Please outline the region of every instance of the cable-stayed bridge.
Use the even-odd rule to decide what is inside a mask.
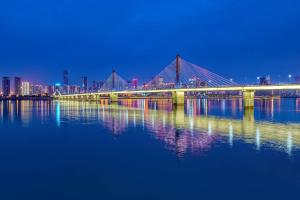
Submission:
[[[202,67],[198,66],[183,59],[177,54],[176,58],[157,75],[147,84],[153,88],[159,88],[165,86],[180,88],[195,87],[201,87],[208,86],[206,87],[227,86],[234,86],[239,85],[232,81],[210,71]]]
[[[115,70],[113,70],[112,73],[107,79],[104,83],[100,90],[103,91],[119,91],[124,90],[126,89],[128,85],[126,81],[119,75],[117,74]]]
[[[60,95],[56,95],[53,97],[57,99],[74,100],[96,100],[109,97],[112,102],[118,101],[119,96],[125,96],[129,98],[134,95],[140,95],[155,94],[168,93],[172,94],[173,103],[179,105],[184,104],[185,100],[185,94],[189,92],[208,92],[239,91],[243,93],[244,105],[245,108],[254,108],[254,103],[255,91],[291,90],[300,90],[300,84],[276,85],[240,85],[215,73],[184,60],[178,55],[177,55],[175,59],[150,81],[146,84],[136,89],[129,89],[126,81],[121,76],[117,74],[115,69],[105,82],[99,92],[75,94]]]

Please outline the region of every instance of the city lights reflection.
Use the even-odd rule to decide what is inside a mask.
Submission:
[[[231,147],[233,144],[233,128],[231,122],[229,125],[229,143]]]
[[[61,120],[60,116],[61,118],[60,113],[60,102],[56,102],[55,109],[56,107],[55,112],[57,126],[60,126],[60,120]]]
[[[199,104],[199,100],[191,100],[188,106],[193,106],[193,108],[187,107],[176,107],[172,109],[173,105],[162,100],[155,103],[145,100],[125,100],[118,103],[120,104],[114,104],[90,102],[62,101],[60,106],[64,107],[61,118],[69,118],[76,114],[75,110],[81,110],[81,117],[85,117],[89,118],[95,115],[94,112],[100,112],[98,122],[102,124],[110,130],[114,134],[120,134],[131,127],[143,127],[152,132],[154,137],[164,142],[167,148],[174,151],[179,155],[183,155],[187,152],[202,152],[211,148],[212,144],[219,141],[228,141],[229,146],[233,146],[235,139],[248,143],[253,144],[255,149],[259,150],[263,147],[279,150],[286,149],[287,154],[291,154],[293,148],[300,148],[300,125],[295,123],[293,124],[275,123],[254,120],[254,110],[245,111],[241,119],[235,119],[205,115],[205,113],[195,111],[200,109],[209,110],[209,104],[215,104],[212,102],[205,104]],[[269,116],[273,115],[274,109],[269,109]],[[221,101],[221,107],[225,102]],[[89,110],[89,114],[83,114]]]
[[[118,103],[110,104],[109,101],[90,102],[70,101],[22,101],[16,102],[6,101],[1,102],[0,107],[0,122],[4,123],[8,122],[15,123],[17,120],[24,125],[28,127],[32,120],[37,119],[42,121],[54,119],[57,127],[61,127],[66,123],[71,123],[100,124],[109,130],[114,135],[119,135],[131,128],[141,128],[153,133],[153,137],[163,142],[166,148],[175,152],[178,156],[182,156],[189,152],[192,153],[202,153],[212,148],[212,145],[219,142],[228,143],[229,148],[233,146],[235,142],[242,142],[252,144],[253,148],[259,151],[265,148],[270,148],[276,150],[285,152],[289,155],[292,155],[292,151],[300,147],[300,123],[286,123],[272,122],[267,120],[263,121],[255,121],[254,110],[246,110],[241,115],[239,110],[240,100],[231,101],[215,101],[194,99],[188,100],[185,107],[181,106],[175,107],[169,100],[161,100],[151,101],[146,99],[140,100],[131,100],[122,100]],[[258,117],[262,113],[266,119],[274,119],[274,109],[282,102],[278,101],[269,101],[263,100],[258,102]],[[213,115],[215,111],[214,108],[219,103],[221,116]],[[228,115],[222,115],[228,111],[232,112]],[[295,108],[298,104],[298,100],[295,100]],[[228,118],[233,116],[237,116],[234,118]]]

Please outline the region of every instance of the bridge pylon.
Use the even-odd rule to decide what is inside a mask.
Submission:
[[[181,58],[179,54],[177,55],[176,56],[176,74],[175,81],[176,87],[180,87],[181,84],[180,79],[181,62]]]
[[[115,88],[115,83],[116,75],[116,71],[114,68],[112,71],[112,90],[116,89]]]

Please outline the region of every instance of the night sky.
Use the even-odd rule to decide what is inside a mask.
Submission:
[[[121,0],[117,1],[81,0],[1,0],[0,5],[0,76],[18,76],[36,83],[50,83],[61,82],[63,69],[69,69],[71,83],[78,84],[81,76],[87,75],[90,80],[102,80],[109,76],[111,71],[114,67],[120,75],[126,79],[138,77],[141,82],[146,81],[158,73],[175,58],[176,54],[180,54],[184,59],[206,68],[227,78],[232,78],[237,82],[255,82],[256,76],[271,75],[273,80],[286,80],[289,74],[300,74],[300,0],[220,0],[164,1],[160,0],[142,1]]]

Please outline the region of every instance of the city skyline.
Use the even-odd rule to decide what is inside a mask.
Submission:
[[[176,55],[176,58],[158,74],[146,83],[138,84],[139,82],[137,78],[133,78],[130,80],[124,80],[114,69],[109,77],[105,81],[101,80],[88,80],[88,76],[81,76],[81,83],[73,84],[69,82],[69,70],[63,70],[62,73],[61,82],[51,85],[34,84],[27,81],[22,81],[21,77],[14,77],[13,82],[11,82],[11,78],[6,76],[2,77],[2,90],[0,90],[1,98],[21,99],[31,97],[53,97],[57,98],[57,95],[74,95],[74,97],[82,98],[87,94],[94,95],[97,99],[97,93],[108,94],[108,93],[134,91],[138,92],[167,92],[181,90],[184,94],[184,90],[193,92],[210,91],[223,92],[232,90],[228,93],[229,95],[245,93],[246,90],[250,92],[253,98],[254,94],[261,95],[274,95],[294,97],[299,96],[299,92],[300,76],[296,76],[288,75],[288,81],[278,84],[271,81],[271,76],[256,77],[256,82],[251,85],[244,85],[237,83],[231,79],[227,79],[206,69],[184,60],[180,55]],[[276,92],[272,91],[271,93],[258,91],[254,92],[254,90],[286,90],[286,92]],[[241,91],[238,93],[232,91]],[[66,96],[61,97],[65,98]]]
[[[69,82],[79,82],[82,76],[88,76],[90,80],[102,80],[108,77],[112,69],[116,69],[121,76],[127,79],[135,77],[139,78],[140,82],[148,81],[164,67],[176,54],[180,54],[188,60],[228,78],[232,78],[241,83],[255,81],[255,76],[265,76],[269,74],[276,80],[284,79],[288,74],[300,75],[299,42],[298,37],[300,29],[297,25],[299,21],[300,3],[294,0],[288,2],[276,1],[261,1],[259,5],[251,1],[192,1],[188,3],[155,1],[146,3],[136,1],[112,3],[106,3],[103,8],[100,2],[88,0],[84,4],[80,1],[70,1],[46,3],[34,0],[28,2],[16,1],[1,2],[0,11],[2,16],[0,22],[1,27],[0,34],[2,42],[0,49],[0,76],[20,76],[32,82],[36,80],[44,84],[52,84],[61,80],[61,71],[67,68],[72,76]]]
[[[2,79],[1,90],[0,88],[1,95],[6,96],[14,95],[19,96],[41,95],[45,94],[50,95],[54,94],[55,90],[59,90],[61,94],[83,93],[113,90],[136,89],[141,89],[145,87],[145,85],[152,84],[166,84],[167,88],[169,83],[174,82],[175,84],[181,84],[177,87],[204,87],[208,86],[211,87],[211,80],[205,80],[206,78],[215,77],[215,86],[219,86],[223,84],[229,84],[233,83],[239,85],[239,83],[235,83],[232,78],[227,79],[211,72],[207,71],[207,69],[197,66],[184,60],[178,54],[175,60],[171,63],[163,70],[149,81],[148,82],[140,83],[138,78],[134,77],[127,81],[117,74],[116,70],[113,70],[108,78],[103,80],[92,80],[88,79],[88,76],[81,76],[80,81],[75,83],[70,83],[69,81],[70,77],[69,70],[63,69],[61,79],[53,84],[48,84],[34,83],[27,80],[23,80],[17,76],[13,77],[3,76]],[[283,82],[273,82],[270,75],[262,76],[257,76],[255,82],[252,82],[252,85],[260,85],[283,84],[300,84],[300,75],[294,75],[288,74],[285,78]],[[193,74],[185,75],[178,71],[178,74],[170,75],[176,61],[176,65],[190,65],[190,67],[196,66],[200,71],[198,72],[194,71]],[[114,77],[123,83],[116,83],[121,85],[114,87]],[[177,75],[186,77],[184,78],[187,83],[181,82],[184,80],[179,80]],[[113,86],[109,86],[106,84],[113,84]],[[188,69],[188,71],[194,70],[196,69]],[[111,79],[113,79],[113,83],[110,83]],[[186,84],[186,86],[180,85],[182,84]],[[165,76],[168,78],[164,80]],[[186,69],[182,70],[186,72]]]
[[[87,78],[86,83],[90,86],[96,84],[93,82],[98,81],[104,81],[109,77],[112,72],[106,77],[101,79],[91,79],[87,77],[95,77],[93,76],[82,75],[79,77],[75,77],[70,74],[70,70],[68,69],[64,69],[60,72],[62,73],[62,77],[61,79],[61,74],[55,80],[50,83],[38,80],[31,80],[27,78],[26,81],[28,81],[33,84],[38,85],[38,84],[45,85],[50,85],[54,86],[58,84],[61,85],[78,85],[78,86],[82,85],[83,78]],[[272,73],[267,73],[269,74],[260,74],[256,76],[248,78],[243,82],[239,82],[239,84],[256,84],[263,80],[259,80],[262,79],[269,79],[268,81],[276,84],[279,83],[294,83],[292,82],[298,83],[300,78],[300,74],[292,74],[288,73],[283,75],[279,75],[276,77],[269,75]],[[139,82],[140,85],[144,84],[152,80],[155,75],[149,79],[145,81],[140,81],[140,79],[139,78],[135,76],[125,79],[127,81],[135,80]],[[10,79],[11,78],[19,78],[20,76],[13,75],[11,76],[4,75],[2,78],[6,77]],[[232,81],[236,81],[236,79],[231,78],[227,78]],[[24,77],[28,77],[25,75],[21,76]],[[0,85],[2,87],[3,81]],[[114,68],[112,71],[116,71]],[[16,87],[13,84],[14,88]],[[271,78],[272,76],[272,80],[271,82]]]
[[[0,74],[3,77],[21,77],[19,76],[25,77],[26,80],[31,82],[34,84],[42,84],[47,85],[64,84],[66,80],[63,78],[61,78],[61,73],[63,73],[67,72],[68,80],[67,79],[68,85],[81,85],[80,82],[82,82],[82,77],[97,77],[94,79],[88,79],[89,84],[92,84],[93,81],[99,81],[99,80],[103,81],[108,78],[111,73],[110,71],[110,74],[102,74],[102,76],[96,76],[93,74],[82,73],[81,75],[77,73],[72,74],[72,70],[68,68],[63,68],[60,72],[60,74],[56,74],[55,78],[53,80],[47,81],[43,81],[41,77],[35,77],[33,80],[28,74],[12,73],[5,73]],[[280,83],[289,82],[294,79],[300,75],[300,70],[295,70],[299,72],[298,74],[297,72],[293,74],[286,72],[285,72],[281,74],[274,75],[272,72],[263,74],[264,73],[255,73],[257,74],[250,77],[248,76],[244,76],[244,80],[241,80],[241,78],[239,78],[234,74],[226,78],[237,81],[242,84],[251,84],[256,83],[258,78],[261,77],[272,77],[273,82]],[[154,75],[146,79],[138,79],[141,77],[135,76],[127,77],[124,79],[129,80],[134,79],[143,80],[138,82],[142,83],[141,82],[145,83],[151,80],[155,75],[156,74],[152,74]],[[130,73],[129,69],[126,73]],[[159,70],[163,70],[163,68]],[[114,70],[116,69],[111,69]],[[232,78],[235,77],[237,78]]]

